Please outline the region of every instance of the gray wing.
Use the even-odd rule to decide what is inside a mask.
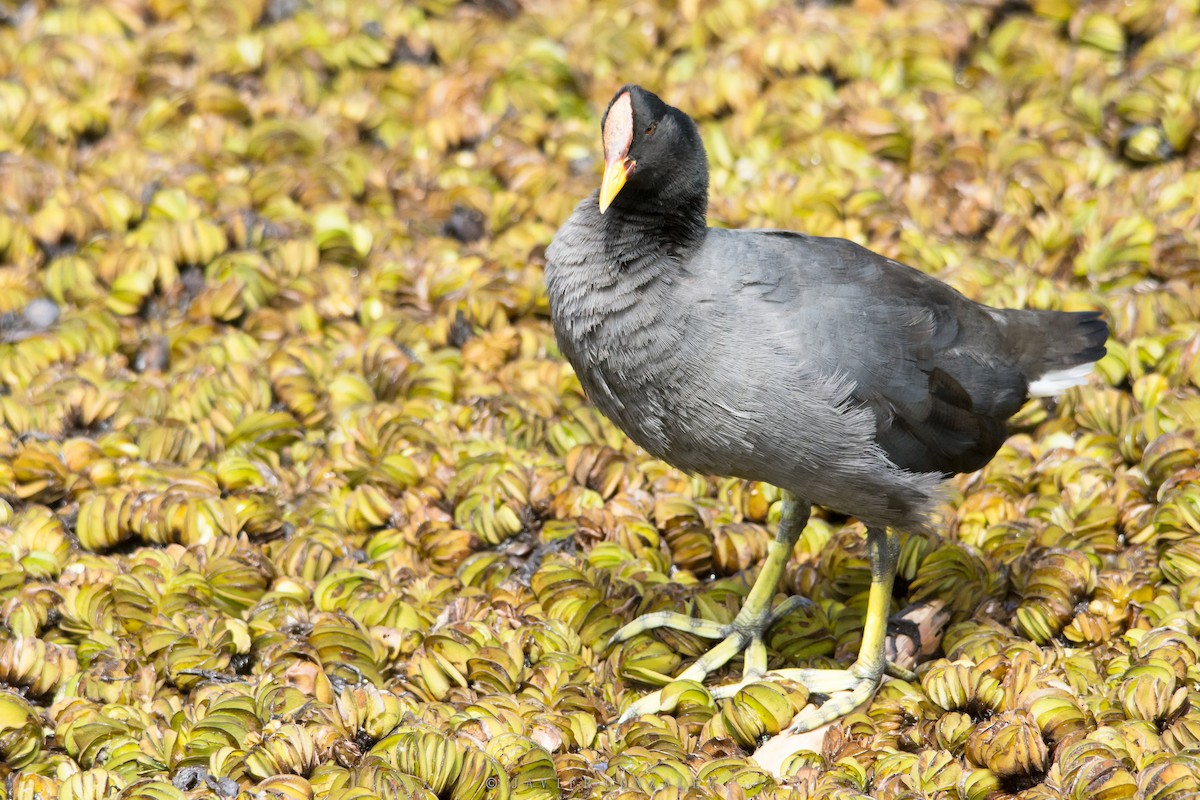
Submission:
[[[793,334],[797,361],[826,376],[843,375],[853,384],[852,399],[875,414],[875,441],[893,463],[910,471],[950,473],[970,471],[985,465],[1006,439],[1006,420],[1022,406],[1028,382],[1005,340],[1007,328],[998,322],[995,310],[976,304],[936,279],[844,240],[813,237],[785,231],[724,232],[722,246],[733,250],[721,259],[737,273],[743,289],[736,294],[748,304],[744,314],[774,320]],[[754,258],[738,258],[736,252],[752,253]]]

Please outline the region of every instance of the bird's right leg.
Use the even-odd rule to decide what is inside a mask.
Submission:
[[[660,612],[646,615],[625,625],[608,641],[610,647],[649,630],[666,627],[721,641],[680,674],[676,679],[701,681],[710,673],[721,667],[740,652],[744,651],[743,682],[750,682],[763,675],[767,667],[767,652],[763,636],[774,622],[809,600],[798,597],[790,598],[772,610],[771,604],[794,546],[808,521],[811,505],[784,490],[779,525],[762,568],[738,614],[732,622],[724,624],[703,620],[672,612]],[[661,709],[661,691],[656,691],[632,704],[621,717],[621,722],[645,713],[654,713]]]

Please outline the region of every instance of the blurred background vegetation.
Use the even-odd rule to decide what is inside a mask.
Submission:
[[[412,798],[695,797],[1184,800],[1200,793],[1200,472],[1196,471],[1200,391],[1200,13],[1196,0],[848,3],[529,0],[438,1],[6,0],[0,8],[0,780],[0,798]],[[1091,386],[1024,408],[994,464],[955,481],[942,538],[906,536],[896,604],[943,601],[953,614],[941,651],[915,685],[894,681],[775,778],[748,757],[804,700],[770,684],[718,704],[699,686],[674,685],[675,711],[615,729],[618,710],[700,652],[705,642],[667,630],[604,652],[606,637],[639,612],[668,608],[728,620],[748,588],[778,514],[777,491],[741,481],[684,475],[641,454],[589,406],[553,344],[541,275],[543,249],[576,202],[599,184],[599,113],[624,82],[638,82],[698,119],[710,155],[713,225],[782,227],[851,239],[938,276],[991,305],[1103,309],[1114,333]],[[818,601],[782,621],[771,634],[772,664],[831,664],[856,652],[868,579],[859,524],[818,513],[789,565],[785,588]]]

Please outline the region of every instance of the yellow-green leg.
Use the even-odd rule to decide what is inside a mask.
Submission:
[[[862,639],[858,658],[852,666],[842,670],[786,669],[769,672],[768,676],[788,679],[804,684],[811,693],[829,696],[822,705],[805,709],[793,719],[787,730],[791,732],[802,732],[814,729],[842,717],[871,699],[886,673],[912,681],[916,674],[887,663],[885,656],[885,643],[892,590],[899,553],[899,541],[896,534],[886,529],[868,529],[868,552],[872,575]]]
[[[763,636],[774,622],[807,601],[803,598],[792,597],[773,610],[771,604],[796,541],[807,523],[811,505],[784,491],[779,525],[762,568],[738,614],[730,624],[724,624],[696,619],[683,614],[664,612],[648,614],[623,626],[609,641],[610,647],[649,630],[666,627],[721,641],[680,674],[676,679],[701,681],[711,672],[718,669],[740,652],[745,651],[743,681],[748,682],[762,676],[766,672],[767,655]],[[661,692],[657,691],[633,703],[620,718],[624,721],[647,713],[654,713],[661,709]]]

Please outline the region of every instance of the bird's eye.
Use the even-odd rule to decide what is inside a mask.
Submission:
[[[649,136],[655,132],[656,128],[656,123],[652,123],[644,130],[644,135]]]

